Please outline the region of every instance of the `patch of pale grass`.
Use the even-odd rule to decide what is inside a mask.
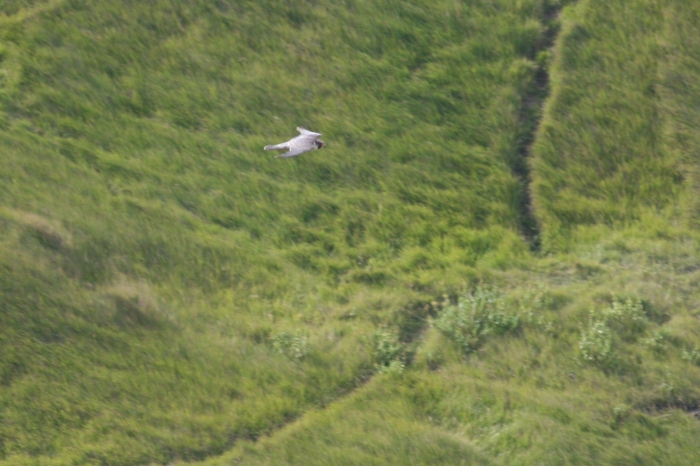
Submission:
[[[0,216],[4,217],[21,227],[26,232],[32,235],[44,245],[53,249],[58,250],[69,248],[72,243],[72,236],[60,223],[34,213],[11,209],[4,209],[0,212]]]
[[[154,325],[162,321],[166,316],[164,312],[164,308],[160,302],[157,295],[147,283],[142,281],[134,281],[125,277],[121,277],[102,290],[102,295],[108,299],[113,305],[113,317],[116,322],[121,325]]]

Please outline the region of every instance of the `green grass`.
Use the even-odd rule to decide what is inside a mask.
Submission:
[[[467,465],[476,464],[490,465],[494,463],[469,438],[430,422],[426,422],[425,415],[410,401],[412,390],[404,384],[396,384],[400,380],[384,374],[348,398],[323,411],[309,413],[303,420],[286,427],[272,438],[265,438],[255,444],[245,441],[223,456],[205,463],[209,466],[237,463],[261,465],[266,464],[306,464],[315,465],[338,464],[414,464],[418,465],[443,464]]]
[[[619,2],[491,1],[205,2],[17,1],[0,5],[0,465],[31,464],[474,464],[684,464],[694,459],[698,423],[688,412],[700,406],[697,271],[697,155],[698,145],[696,7],[680,0]],[[275,159],[261,147],[289,139],[298,124],[323,133],[328,148],[290,160]],[[535,215],[547,256],[535,252]],[[550,71],[551,93],[542,110],[546,71]],[[561,26],[553,52],[544,51]],[[534,139],[531,165],[523,159]]]
[[[2,357],[2,442],[5,464],[16,464],[30,458],[54,459],[59,464],[121,461],[125,465],[148,461],[167,462],[173,457],[200,458],[222,451],[238,438],[254,437],[295,416],[306,404],[334,396],[337,391],[355,384],[354,380],[366,364],[357,348],[339,358],[332,355],[344,344],[321,340],[307,356],[307,364],[298,364],[266,347],[266,333],[275,328],[236,312],[236,323],[229,316],[238,307],[233,299],[208,302],[191,293],[182,296],[186,304],[164,299],[167,294],[148,284],[123,277],[108,284],[83,287],[54,266],[61,258],[15,253],[6,248],[0,258],[3,310]],[[42,248],[32,229],[23,233],[10,230],[3,221],[4,230]]]
[[[541,2],[490,4],[445,2],[322,4],[171,2],[116,4],[108,2],[55,1],[5,4],[0,24],[2,66],[0,136],[3,169],[0,187],[4,313],[12,324],[2,327],[3,346],[14,355],[3,359],[1,461],[128,464],[202,458],[219,454],[243,438],[253,439],[357,386],[380,364],[372,338],[382,327],[406,340],[420,328],[422,301],[473,280],[487,264],[499,265],[528,253],[516,220],[525,189],[513,171],[526,130],[520,122],[523,98],[532,89],[536,66],[532,60],[543,32]],[[324,133],[329,149],[293,160],[275,160],[261,147],[290,138],[299,124]]]
[[[402,372],[383,375],[326,411],[309,413],[304,419],[257,443],[243,442],[233,450],[201,465],[260,464],[546,464],[692,464],[700,424],[688,411],[695,411],[700,400],[698,359],[690,354],[697,343],[699,296],[698,292],[697,241],[627,241],[621,235],[575,256],[541,259],[520,270],[515,269],[493,276],[490,297],[494,316],[501,312],[520,317],[520,326],[514,333],[489,333],[477,350],[467,349],[436,321],[422,337],[412,364]],[[587,337],[591,314],[603,321],[611,340],[609,356],[598,360],[588,359],[581,344]]]
[[[268,440],[241,447],[208,464],[302,464],[310,458],[304,449],[314,446],[328,464],[392,463],[384,459],[401,451],[401,441],[429,428],[465,440],[465,453],[444,448],[440,463],[457,464],[467,456],[476,464],[691,464],[699,426],[692,412],[698,407],[697,324],[697,236],[685,227],[697,228],[697,109],[693,83],[699,63],[695,49],[696,35],[691,30],[700,10],[680,2],[639,2],[624,3],[580,2],[569,7],[561,19],[562,33],[553,54],[552,91],[534,147],[533,194],[546,250],[571,250],[571,254],[526,260],[527,265],[489,274],[485,281],[493,286],[489,305],[473,307],[465,297],[460,315],[452,295],[419,342],[412,364],[402,372],[385,376],[357,392],[364,408],[353,405],[355,398],[319,415],[315,413]],[[419,440],[412,440],[417,447],[406,463],[431,463]],[[377,423],[374,414],[401,404],[401,414],[388,415],[393,422]],[[516,332],[489,329],[499,322],[514,322],[501,316],[518,317]],[[382,447],[383,437],[407,425],[412,434],[395,432],[393,443]],[[389,401],[383,393],[394,390]]]
[[[664,32],[662,70],[660,74],[660,93],[663,112],[667,117],[665,123],[665,134],[668,138],[668,150],[681,160],[684,175],[690,188],[685,191],[685,198],[679,203],[680,217],[686,219],[691,227],[696,230],[699,226],[700,210],[698,191],[698,154],[700,154],[700,115],[697,110],[699,104],[697,83],[700,78],[700,57],[697,46],[699,38],[691,31],[700,14],[700,10],[697,6],[674,1],[666,13],[667,20]]]
[[[556,45],[551,73],[551,96],[546,105],[543,118],[533,150],[533,195],[537,215],[540,220],[545,248],[555,250],[576,241],[576,232],[591,226],[622,227],[659,216],[684,221],[672,212],[685,187],[688,168],[681,163],[683,155],[668,148],[665,126],[669,117],[660,92],[663,82],[660,78],[666,72],[664,48],[665,34],[676,27],[676,19],[666,15],[675,9],[675,2],[641,1],[615,2],[580,1],[564,9],[561,20],[562,30]],[[675,47],[683,57],[692,57]]]

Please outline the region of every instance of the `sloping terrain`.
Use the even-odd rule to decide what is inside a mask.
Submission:
[[[700,398],[700,372],[698,352],[698,248],[690,242],[628,241],[619,236],[577,255],[541,260],[522,270],[513,270],[491,277],[491,289],[479,289],[461,298],[459,305],[447,305],[425,333],[410,368],[386,372],[327,410],[313,412],[276,433],[257,442],[244,441],[222,456],[200,464],[210,465],[249,464],[513,464],[693,464],[700,425],[696,417]]]
[[[531,58],[543,31],[539,1],[514,7],[446,2],[315,4],[177,2],[67,2],[5,3],[2,21],[2,234],[3,368],[1,451],[7,465],[23,461],[130,464],[201,458],[221,453],[242,438],[256,438],[314,406],[324,404],[362,382],[375,369],[374,347],[396,337],[410,339],[420,324],[424,300],[475,279],[482,264],[500,264],[527,253],[516,218],[524,187],[513,171],[521,137],[521,103],[537,69]],[[274,160],[261,146],[290,138],[298,124],[324,133],[329,148],[294,160]]]
[[[697,78],[697,8],[680,1],[454,1],[150,2],[54,0],[0,2],[0,313],[0,464],[475,464],[687,463],[695,453],[700,370],[697,217]],[[288,160],[275,159],[261,147],[289,139],[298,125],[322,132],[328,148]],[[541,111],[549,72],[552,92]]]
[[[533,151],[533,198],[540,221],[545,249],[556,250],[580,239],[593,240],[603,237],[613,228],[644,224],[649,228],[656,222],[685,222],[687,214],[678,212],[679,195],[687,188],[688,175],[693,171],[689,150],[673,150],[668,133],[678,115],[678,105],[691,105],[690,89],[669,89],[678,78],[672,69],[676,60],[687,64],[697,59],[689,49],[692,45],[679,43],[677,29],[686,21],[676,9],[688,9],[683,2],[670,1],[599,2],[583,1],[566,10],[562,19],[563,27],[554,52],[558,59],[553,63],[551,92]],[[686,30],[684,38],[692,44],[696,35]],[[684,83],[692,83],[692,76],[683,76]],[[686,103],[673,102],[680,99]]]
[[[533,170],[535,211],[543,231],[543,247],[549,251],[568,250],[569,254],[549,254],[489,275],[490,288],[473,288],[459,298],[447,297],[420,341],[411,369],[382,375],[330,410],[311,414],[259,443],[242,442],[234,450],[205,464],[692,464],[695,460],[694,443],[698,433],[698,357],[699,313],[696,190],[698,115],[694,82],[700,65],[694,46],[698,37],[690,25],[698,23],[700,9],[685,2],[579,2],[563,9],[559,39],[552,53],[552,91],[535,144]],[[625,153],[611,157],[611,146]],[[592,70],[590,63],[607,62]]]

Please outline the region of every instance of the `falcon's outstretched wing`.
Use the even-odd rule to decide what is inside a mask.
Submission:
[[[296,129],[298,130],[301,135],[308,136],[319,137],[323,134],[319,133],[313,132],[301,127],[297,127]]]

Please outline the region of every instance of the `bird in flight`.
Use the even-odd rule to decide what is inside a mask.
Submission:
[[[299,131],[300,135],[286,142],[274,145],[266,145],[263,150],[287,150],[289,151],[275,157],[277,158],[285,158],[298,156],[307,152],[325,147],[325,143],[318,138],[322,135],[319,133],[312,132],[300,127],[296,127],[297,131]]]

